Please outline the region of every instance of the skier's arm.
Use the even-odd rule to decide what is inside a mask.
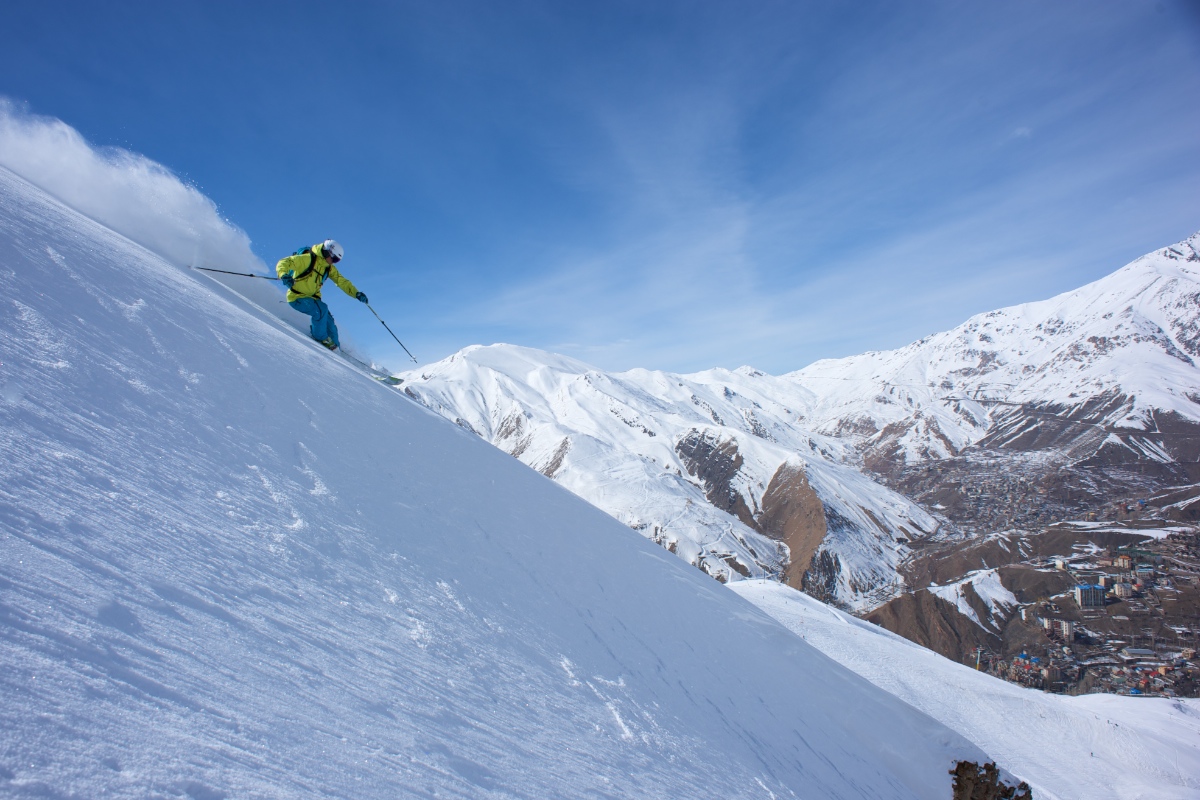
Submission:
[[[294,270],[297,265],[297,259],[302,257],[292,255],[284,258],[277,263],[276,270],[277,276],[281,278],[286,274],[290,272],[295,274]]]
[[[355,299],[359,293],[356,286],[343,276],[342,276],[335,266],[331,264],[329,270],[328,277],[334,281],[346,294]]]

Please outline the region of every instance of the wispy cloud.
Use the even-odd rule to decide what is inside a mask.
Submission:
[[[1197,76],[1161,78],[1189,57],[1175,39],[1135,66],[1125,62],[1119,21],[1089,21],[1081,33],[1111,47],[1108,55],[1059,41],[1059,33],[1077,22],[1065,12],[1040,27],[985,15],[927,20],[929,28],[881,43],[875,38],[851,42],[803,99],[804,115],[784,105],[764,115],[788,84],[777,77],[756,89],[755,79],[778,54],[770,49],[724,64],[720,80],[682,78],[629,104],[598,100],[590,111],[609,139],[609,155],[583,179],[610,198],[619,243],[549,258],[542,273],[471,305],[455,318],[528,344],[570,352],[609,367],[654,366],[682,369],[750,363],[776,372],[798,368],[817,358],[894,347],[1000,305],[1039,299],[1099,277],[1141,253],[1200,228],[1200,160],[1200,112],[1172,101],[1184,86],[1200,90]],[[764,148],[778,155],[771,169],[753,164]]]
[[[229,92],[227,117],[244,125],[219,145],[185,123],[214,86],[179,66],[150,85],[130,85],[127,101],[145,112],[139,129],[105,103],[103,115],[79,121],[99,135],[144,137],[187,128],[194,137],[134,141],[150,151],[175,153],[275,251],[295,248],[295,230],[333,231],[351,247],[347,269],[422,359],[440,358],[467,344],[503,341],[568,352],[610,369],[643,366],[685,370],[747,363],[779,373],[824,357],[897,346],[984,310],[1071,289],[1200,226],[1200,68],[1196,16],[1181,17],[1183,3],[1137,4],[1091,0],[991,4],[615,2],[474,4],[469,14],[455,4],[362,6],[320,19],[334,42],[355,42],[337,59],[293,69],[264,68],[261,56],[231,56],[229,71],[257,75],[252,93]],[[64,124],[24,114],[9,104],[0,123],[0,160],[75,206],[178,262],[254,263],[245,238],[203,195],[158,165],[122,151],[95,150]],[[265,123],[310,95],[315,80],[338,97],[341,117],[328,136],[298,136]],[[44,43],[30,53],[57,52],[65,74],[86,74],[99,54]],[[68,79],[27,80],[63,108],[88,89]],[[106,62],[126,75],[147,75],[154,58],[128,48]],[[247,35],[275,35],[277,18],[253,8],[245,13]],[[338,178],[322,195],[296,190],[316,166]],[[395,348],[368,315],[361,337]],[[203,28],[178,29],[179,41],[205,41]],[[157,103],[164,84],[180,90],[161,112]],[[317,14],[297,8],[298,30]],[[357,306],[343,318],[352,333]]]

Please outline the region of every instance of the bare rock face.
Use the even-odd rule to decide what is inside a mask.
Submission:
[[[889,530],[870,509],[859,509],[864,519],[852,519],[833,505],[824,503],[809,481],[805,467],[787,461],[777,467],[761,496],[745,490],[752,482],[745,473],[745,462],[736,438],[693,430],[679,440],[676,450],[688,473],[700,481],[708,502],[760,533],[787,546],[789,557],[781,577],[785,583],[835,605],[843,605],[842,587],[847,581],[845,566],[835,550],[822,547],[831,531],[844,539],[862,540],[888,536]],[[857,584],[853,576],[848,580],[856,590],[871,591],[874,586]]]
[[[538,465],[537,469],[549,478],[553,479],[562,467],[565,458],[570,449],[571,443],[569,437],[563,437],[561,441],[556,447],[544,464]]]
[[[708,502],[717,508],[736,517],[750,527],[757,528],[753,513],[742,494],[732,485],[744,464],[736,439],[721,437],[711,432],[692,430],[678,441],[675,449],[690,474],[700,480]]]
[[[953,776],[952,791],[952,800],[1032,800],[1032,789],[1024,782],[1020,782],[1016,787],[1007,785],[1001,778],[996,764],[991,762],[986,763],[981,767],[977,762],[959,761],[949,773]]]
[[[999,635],[988,632],[960,612],[956,606],[927,590],[923,589],[916,592],[900,596],[868,614],[866,619],[891,631],[960,663],[978,646],[996,650],[1001,644]],[[979,597],[968,587],[968,591],[976,602]]]
[[[823,504],[808,482],[803,469],[785,464],[779,467],[762,497],[760,506],[740,492],[736,484],[744,464],[736,439],[693,430],[676,442],[676,451],[690,474],[701,482],[708,502],[735,517],[749,527],[787,546],[790,555],[784,571],[784,581],[795,588],[803,589],[807,572],[814,555],[824,539],[826,530]]]
[[[784,576],[784,582],[795,588],[803,590],[815,555],[825,538],[827,529],[824,505],[810,485],[804,470],[785,464],[775,473],[763,497],[762,510],[755,521],[757,528],[766,535],[783,542],[789,548],[790,558]]]

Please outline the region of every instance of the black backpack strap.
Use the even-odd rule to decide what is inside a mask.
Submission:
[[[297,281],[301,280],[313,272],[316,260],[316,253],[311,249],[308,250],[309,258],[309,263],[306,269],[299,275],[295,276],[294,280]]]

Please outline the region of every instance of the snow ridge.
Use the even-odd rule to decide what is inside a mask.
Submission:
[[[1066,416],[1105,396],[1124,399],[1097,423],[1139,430],[1152,429],[1152,413],[1170,412],[1190,421],[1200,420],[1200,374],[1194,361],[1200,355],[1200,232],[1184,241],[1143,256],[1100,280],[1053,298],[976,315],[953,330],[935,334],[900,349],[818,362],[785,376],[820,398],[809,410],[809,421],[816,431],[858,433],[862,447],[895,446],[902,462],[951,456],[984,436],[996,415],[1021,404],[1051,406]],[[1162,452],[1145,454],[1163,461],[1170,458]]]
[[[878,605],[903,588],[896,571],[912,537],[933,532],[938,525],[922,508],[870,480],[851,465],[857,457],[844,441],[805,429],[802,411],[814,402],[812,393],[794,383],[747,368],[682,375],[641,369],[610,374],[568,357],[511,345],[471,346],[439,363],[401,374],[407,393],[441,415],[474,432],[722,581],[781,575],[788,563],[789,550],[757,528],[773,478],[784,468],[803,473],[822,504],[828,533],[817,554],[836,566],[828,576],[830,598],[856,609]]]

